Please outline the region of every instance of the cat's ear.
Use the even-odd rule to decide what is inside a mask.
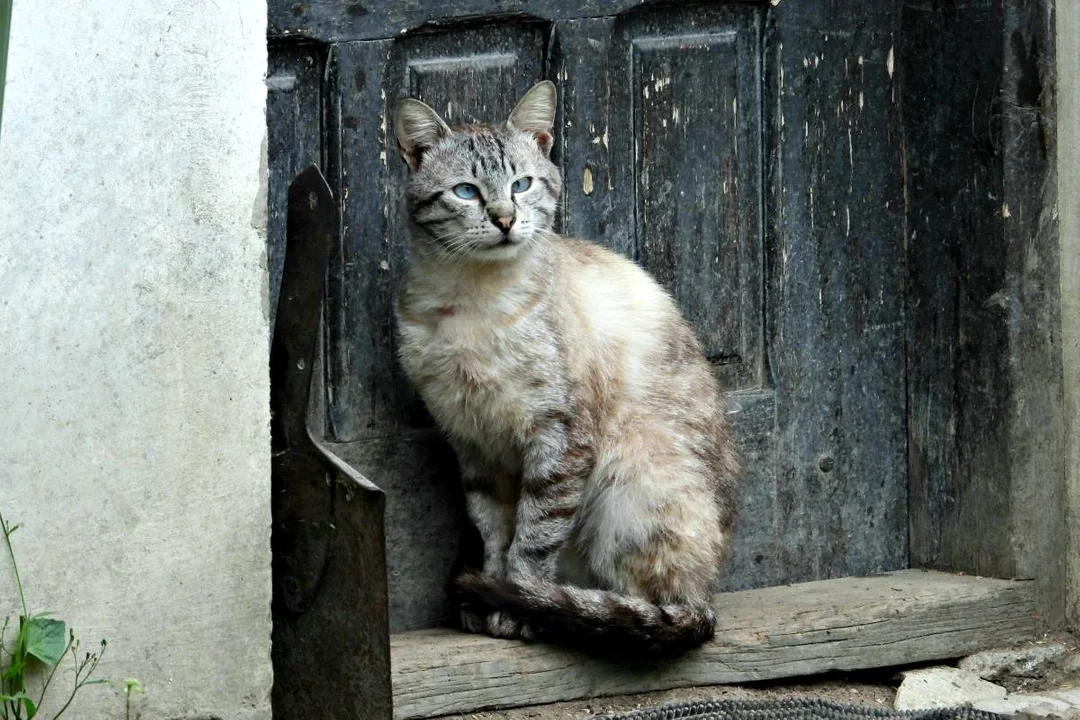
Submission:
[[[399,102],[395,110],[394,123],[394,131],[400,151],[404,160],[413,172],[419,168],[423,152],[429,148],[440,139],[450,135],[452,131],[433,109],[419,100],[408,98]]]
[[[507,125],[516,129],[534,134],[539,145],[545,153],[549,153],[552,145],[552,132],[554,124],[557,104],[557,94],[555,85],[549,81],[542,81],[533,86],[520,100],[510,114]]]

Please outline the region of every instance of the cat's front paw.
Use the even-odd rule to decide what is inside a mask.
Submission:
[[[487,616],[487,633],[493,637],[509,639],[522,637],[523,624],[519,620],[504,612],[495,611]]]

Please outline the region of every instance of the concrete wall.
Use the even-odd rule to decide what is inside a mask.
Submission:
[[[137,677],[147,686],[141,705],[144,718],[270,718],[270,545],[264,142],[265,1],[261,0],[139,0],[15,0],[0,156],[0,512],[25,526],[14,536],[30,603],[71,621],[89,645],[105,637],[110,643],[101,675],[112,678]],[[123,718],[123,702],[113,689],[87,688],[72,718]],[[0,615],[17,609],[9,566],[0,561]]]
[[[1062,335],[1066,430],[1067,526],[1070,534],[1067,547],[1067,615],[1070,627],[1080,631],[1080,4],[1060,1],[1056,7],[1057,39],[1057,75],[1058,207],[1061,260]]]

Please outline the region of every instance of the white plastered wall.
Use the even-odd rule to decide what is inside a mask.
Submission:
[[[71,622],[87,645],[110,641],[100,675],[114,679],[137,677],[147,689],[139,704],[143,718],[270,718],[270,519],[265,238],[265,0],[15,0],[0,153],[0,512],[25,526],[14,536],[29,604]],[[85,720],[123,717],[123,703],[116,690],[86,688],[72,716]],[[0,616],[18,610],[8,563],[0,557]]]

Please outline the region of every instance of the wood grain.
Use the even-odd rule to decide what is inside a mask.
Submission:
[[[908,207],[908,300],[907,304],[911,565],[945,570],[1037,579],[1041,627],[1050,630],[1063,623],[1066,525],[1059,254],[1055,205],[1057,184],[1054,152],[1054,46],[1051,2],[973,4],[947,8],[931,5],[905,5],[896,57],[901,67],[923,67],[905,74],[903,97],[905,124],[905,196]]]
[[[767,358],[776,390],[775,505],[776,561],[784,570],[781,581],[794,582],[908,568],[905,365],[903,134],[899,79],[891,60],[895,38],[895,2],[840,6],[823,3],[779,3],[768,14],[765,35],[765,200]]]
[[[467,23],[482,17],[506,23],[524,19],[539,19],[550,21],[572,18],[610,17],[629,11],[642,4],[641,0],[582,0],[575,2],[560,0],[436,0],[404,2],[400,0],[269,0],[268,5],[268,35],[277,40],[292,38],[329,42],[392,37],[404,29],[413,30]],[[748,0],[762,6],[765,0]]]
[[[1026,640],[1035,636],[1033,583],[951,575],[930,571],[907,570],[870,577],[830,580],[718,595],[716,603],[720,620],[715,641],[669,665],[617,665],[545,645],[500,640],[448,630],[424,630],[391,636],[394,717],[402,720],[494,707],[522,706],[597,696],[651,691],[686,686],[756,681],[838,670],[853,670],[960,656],[981,648]]]
[[[311,164],[321,165],[322,152],[320,118],[322,60],[317,50],[307,46],[274,48],[268,53],[267,94],[267,124],[272,130],[268,135],[267,157],[268,165],[268,193],[267,260],[269,275],[269,325],[273,330],[285,253],[287,193],[289,185],[298,173]]]

